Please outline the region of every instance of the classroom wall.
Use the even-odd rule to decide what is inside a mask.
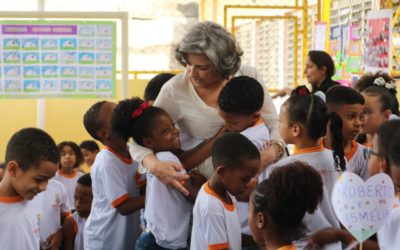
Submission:
[[[45,99],[45,129],[54,139],[58,143],[64,140],[71,140],[79,144],[80,142],[91,138],[84,128],[82,121],[83,115],[90,106],[103,99]],[[2,113],[0,124],[0,162],[4,161],[5,155],[6,145],[12,134],[22,128],[29,127],[37,127],[37,99],[0,99],[0,109]],[[148,80],[129,80],[128,89],[128,97],[138,96],[142,97]],[[117,81],[117,97],[109,100],[117,102],[120,98],[120,81]],[[100,146],[102,144],[98,142]]]

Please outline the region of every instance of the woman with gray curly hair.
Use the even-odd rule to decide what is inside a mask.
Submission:
[[[243,53],[232,35],[221,26],[215,23],[206,21],[197,24],[186,34],[176,49],[176,59],[186,68],[186,72],[176,75],[164,85],[156,100],[154,105],[163,109],[167,112],[180,128],[182,145],[184,150],[191,149],[202,142],[216,138],[224,125],[224,121],[218,113],[218,97],[221,90],[229,79],[235,76],[246,75],[254,78],[263,83],[255,68],[241,66],[241,57]],[[182,167],[172,162],[161,162],[156,159],[152,151],[133,143],[130,150],[133,158],[138,162],[142,162],[143,166],[163,182],[176,188],[182,192],[188,193],[178,181],[188,177],[177,172]],[[279,134],[279,120],[271,98],[265,88],[264,104],[261,112],[275,144],[267,150],[262,153],[265,165],[273,162],[280,158],[285,150]],[[213,170],[209,160],[199,166],[200,172],[206,177],[210,176]]]

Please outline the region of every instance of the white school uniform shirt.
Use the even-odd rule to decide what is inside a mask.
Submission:
[[[58,170],[55,174],[54,179],[61,182],[64,186],[67,192],[67,204],[68,208],[73,209],[75,208],[74,203],[74,196],[77,180],[84,174],[74,169],[72,174],[68,175]]]
[[[209,186],[207,181],[199,191],[193,210],[193,222],[191,238],[191,244],[190,249],[193,250],[218,249],[225,249],[236,250],[241,249],[241,227],[236,209],[236,198],[228,193],[232,201],[232,204],[226,204]]]
[[[88,250],[113,249],[132,249],[138,237],[139,221],[139,210],[126,216],[120,214],[116,207],[131,197],[139,197],[139,189],[135,181],[135,175],[139,165],[130,158],[126,158],[116,153],[109,147],[105,147],[97,155],[91,171],[93,196],[91,211],[84,229],[84,248]]]
[[[74,233],[75,238],[74,243],[74,250],[84,250],[84,229],[86,222],[86,218],[80,217],[78,213],[78,212],[75,211],[75,212],[69,215],[66,219],[67,220],[72,224],[72,226]]]
[[[263,180],[267,179],[273,171],[277,168],[296,161],[301,161],[306,163],[318,171],[321,175],[323,182],[323,198],[317,210],[312,214],[306,213],[306,214],[302,221],[305,226],[305,235],[309,235],[320,229],[327,228],[340,228],[340,224],[334,212],[331,202],[331,195],[334,184],[339,176],[339,171],[336,170],[334,166],[334,159],[331,151],[323,147],[321,142],[321,145],[316,147],[297,150],[295,154],[284,159],[267,168],[261,176]],[[325,249],[341,249],[340,244],[331,244],[323,248]],[[303,243],[297,243],[300,245]]]
[[[241,132],[241,134],[251,141],[257,148],[260,152],[263,148],[265,143],[270,140],[270,136],[268,128],[265,125],[264,121],[261,117],[253,126],[246,129]],[[242,229],[242,233],[248,235],[252,235],[251,231],[248,224],[248,202],[244,202],[238,201],[237,204],[237,210]]]
[[[29,201],[20,196],[10,197],[0,197],[0,249],[5,250],[15,250],[20,249],[39,250],[40,246],[40,222],[42,215],[43,196],[39,194]]]
[[[157,178],[150,173],[147,173],[146,199],[144,216],[148,227],[154,236],[158,245],[164,248],[175,249],[186,248],[187,244],[192,206],[184,197],[180,192],[175,189],[168,187]],[[178,158],[170,152],[160,152],[155,155],[159,161],[171,161],[176,163],[182,165]],[[187,173],[183,169],[182,173]]]
[[[395,198],[396,200],[391,214],[384,226],[378,231],[377,235],[379,247],[382,250],[398,250],[400,247],[400,203],[399,194],[397,194]]]
[[[364,149],[366,148],[365,146],[360,144],[355,141],[352,141],[352,147],[351,151],[347,154],[345,155],[346,161],[347,159],[346,166],[346,170],[354,173],[361,177],[365,182],[369,177],[368,172],[368,162],[364,155]]]
[[[64,218],[70,214],[70,208],[67,207],[67,196],[65,187],[62,183],[54,179],[50,179],[47,186],[46,191],[42,192],[43,198],[43,215],[40,221],[40,238],[42,241],[46,240],[48,236],[55,233],[61,226],[61,221],[60,215]]]

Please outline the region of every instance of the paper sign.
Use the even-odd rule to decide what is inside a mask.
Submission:
[[[332,204],[335,212],[339,220],[352,235],[360,242],[364,241],[377,232],[385,223],[391,213],[395,199],[393,182],[389,176],[383,173],[377,174],[370,178],[365,182],[356,174],[349,172],[344,172],[335,183],[332,195]]]

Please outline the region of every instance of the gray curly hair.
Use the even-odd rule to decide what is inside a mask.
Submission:
[[[188,53],[192,53],[205,54],[211,62],[221,77],[228,78],[236,73],[239,69],[243,52],[237,43],[234,37],[221,26],[215,23],[208,21],[197,23],[192,29],[190,29],[186,34],[176,49],[176,59],[184,66],[186,66],[187,62],[185,58]]]

